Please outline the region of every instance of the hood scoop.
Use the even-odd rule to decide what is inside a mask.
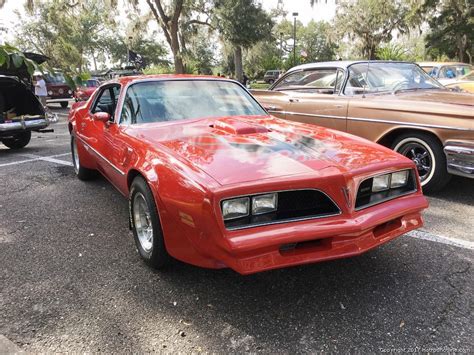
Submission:
[[[261,133],[267,133],[271,131],[263,126],[257,124],[253,124],[248,122],[230,118],[223,119],[217,120],[209,126],[215,129],[225,132],[232,135],[245,135]]]

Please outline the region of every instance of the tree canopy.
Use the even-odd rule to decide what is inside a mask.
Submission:
[[[244,70],[253,77],[261,77],[266,70],[286,69],[299,63],[332,60],[338,57],[351,58],[374,58],[417,60],[444,58],[472,62],[474,39],[474,4],[468,0],[338,0],[336,16],[331,22],[312,21],[308,23],[296,22],[296,61],[293,60],[293,21],[286,19],[287,13],[279,1],[278,8],[266,12],[257,0],[123,0],[23,0],[29,16],[16,27],[14,45],[22,50],[46,54],[51,58],[49,65],[71,73],[79,74],[107,66],[114,66],[125,62],[128,49],[138,53],[158,72],[173,70],[177,73],[208,73],[220,71],[241,80]],[[119,15],[118,4],[129,3],[126,24],[117,22]],[[6,52],[13,49],[0,44],[0,60],[6,61]],[[9,63],[19,62],[21,56],[8,54]],[[308,0],[309,5],[325,6],[325,1]],[[149,30],[152,23],[158,24],[158,30]],[[0,0],[1,9],[6,0]]]

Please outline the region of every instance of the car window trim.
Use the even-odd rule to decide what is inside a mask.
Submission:
[[[332,70],[330,69],[336,70],[336,74],[339,69],[345,72],[347,71],[343,68],[335,66],[329,66],[325,67],[307,68],[306,68],[290,71],[286,73],[273,84],[268,90],[270,91],[283,91],[286,89],[276,90],[275,90],[276,86],[280,83],[280,81],[284,80],[286,77],[295,73],[308,71],[327,70]],[[345,77],[343,82],[344,83],[346,78]],[[329,95],[327,94],[320,94],[323,95]],[[308,89],[312,89],[309,86]],[[313,88],[316,90],[319,88]],[[299,89],[294,89],[297,90],[301,90]],[[286,90],[290,90],[292,89],[288,89]]]
[[[89,108],[89,114],[92,115],[94,114],[93,111],[97,104],[99,99],[105,90],[109,89],[109,90],[114,87],[118,87],[119,89],[119,99],[120,97],[121,83],[110,83],[98,88],[98,92],[95,96],[93,101]],[[115,122],[115,121],[116,111],[113,118],[113,122]],[[117,101],[117,105],[118,107],[118,103]]]

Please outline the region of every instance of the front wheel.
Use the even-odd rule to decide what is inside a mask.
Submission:
[[[156,269],[164,268],[169,263],[171,258],[168,253],[165,246],[162,230],[154,197],[149,186],[142,177],[136,177],[132,183],[129,196],[129,209],[131,225],[136,245],[139,253],[146,264]]]
[[[11,149],[19,149],[23,148],[30,142],[31,138],[31,131],[25,131],[27,132],[23,132],[16,135],[11,138],[4,138],[1,140],[4,145]]]
[[[449,181],[451,177],[447,171],[446,157],[443,151],[442,146],[436,138],[428,134],[417,132],[406,133],[396,138],[392,145],[392,149],[412,160],[416,166],[424,192],[433,192],[441,190]]]
[[[95,177],[96,177],[97,174],[95,170],[86,168],[81,165],[80,158],[78,151],[77,143],[76,139],[73,134],[72,136],[71,134],[71,150],[73,167],[77,177],[81,180],[89,180]]]

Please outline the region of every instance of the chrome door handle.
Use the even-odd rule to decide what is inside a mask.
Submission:
[[[264,108],[268,111],[282,111],[282,109],[275,106],[267,106]]]
[[[341,108],[344,106],[342,105],[335,105],[335,108]]]
[[[294,98],[290,98],[289,101],[289,102],[294,103],[295,102],[299,102],[299,99]]]

